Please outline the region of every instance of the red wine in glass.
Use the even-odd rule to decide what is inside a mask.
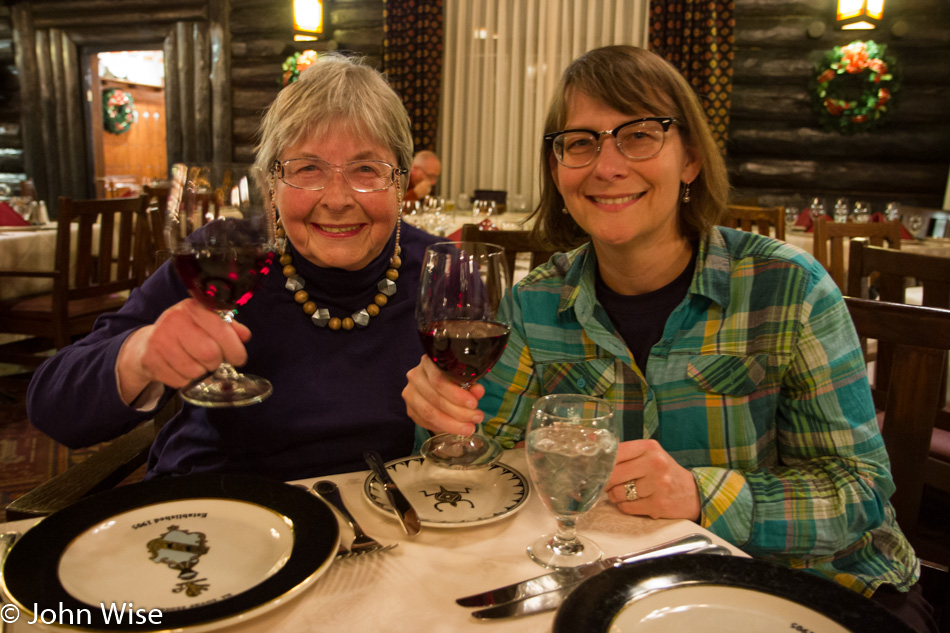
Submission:
[[[250,165],[215,163],[208,165],[192,166],[177,164],[172,167],[172,186],[166,211],[165,233],[172,253],[174,268],[192,296],[206,308],[217,313],[223,320],[231,322],[235,309],[249,301],[272,266],[275,256],[275,221],[266,193],[266,177]],[[242,374],[225,361],[214,372],[189,384],[180,391],[182,399],[191,404],[204,407],[234,407],[255,404],[270,396],[273,390],[269,381],[260,377]]]
[[[238,247],[198,247],[189,251],[176,253],[174,263],[177,272],[193,296],[209,310],[217,311],[232,310],[248,301],[259,286],[263,277],[269,270],[274,258],[274,252],[262,245],[249,245]]]
[[[503,324],[489,321],[448,320],[436,322],[422,331],[420,335],[425,352],[441,370],[462,386],[467,386],[476,381],[489,371],[504,351],[509,335],[509,327]]]
[[[419,297],[416,307],[417,324],[423,346],[428,356],[451,380],[466,389],[487,373],[503,353],[509,336],[508,312],[502,308],[504,301],[510,298],[510,277],[504,249],[498,245],[474,242],[444,242],[431,245],[426,249],[420,281]],[[464,470],[490,466],[501,455],[501,447],[492,439],[478,432],[468,436],[445,433],[430,437],[420,449],[427,462],[446,468]]]

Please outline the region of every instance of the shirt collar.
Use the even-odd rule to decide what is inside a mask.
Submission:
[[[727,248],[723,236],[718,227],[712,227],[707,235],[700,240],[694,275],[688,293],[701,295],[710,299],[724,308],[728,308],[732,258]],[[567,253],[554,256],[559,258],[558,265],[566,270],[558,308],[558,313],[574,308],[578,301],[585,303],[584,296],[579,291],[581,286],[593,288],[595,278],[596,254],[589,242]],[[587,312],[593,307],[585,305],[577,305],[578,310]]]

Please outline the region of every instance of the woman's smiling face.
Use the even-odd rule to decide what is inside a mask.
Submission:
[[[362,269],[380,254],[388,242],[398,217],[398,182],[385,190],[365,193],[355,191],[346,182],[341,172],[334,170],[324,189],[313,191],[294,188],[276,179],[276,202],[285,232],[299,254],[318,266],[355,270]],[[331,124],[326,133],[316,136],[306,136],[283,151],[278,159],[282,162],[298,158],[315,158],[339,167],[356,160],[378,160],[396,166],[397,162],[392,150],[373,142],[349,126]]]
[[[681,183],[694,181],[700,170],[699,162],[691,158],[674,123],[666,133],[664,145],[658,154],[645,160],[632,160],[621,154],[612,137],[602,137],[602,148],[592,164],[579,168],[568,168],[558,163],[552,153],[550,166],[554,180],[572,217],[597,245],[612,247],[647,245],[679,237],[678,214]],[[580,92],[574,92],[567,100],[567,119],[564,129],[611,130],[631,120],[648,116],[667,116],[666,112],[644,112],[633,116],[618,111]]]

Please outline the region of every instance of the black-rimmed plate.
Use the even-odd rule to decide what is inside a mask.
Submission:
[[[10,550],[2,575],[5,592],[21,609],[21,617],[50,624],[105,631],[160,631],[183,628],[193,633],[225,626],[259,614],[295,596],[325,572],[335,557],[340,539],[338,523],[329,507],[311,494],[279,482],[248,475],[197,474],[128,485],[90,497],[48,517],[24,534]]]
[[[584,582],[562,604],[555,618],[554,633],[629,633],[665,633],[691,631],[707,633],[734,633],[738,631],[808,631],[815,633],[913,633],[908,626],[876,603],[838,584],[809,573],[754,559],[695,554],[665,557],[607,570]]]
[[[504,519],[521,510],[529,497],[529,486],[525,477],[511,466],[498,462],[484,468],[465,470],[455,470],[427,464],[421,456],[410,456],[385,463],[385,468],[416,511],[422,526],[438,528],[458,528],[471,527]],[[390,517],[395,518],[385,490],[375,473],[371,472],[364,482],[363,492],[372,507]]]

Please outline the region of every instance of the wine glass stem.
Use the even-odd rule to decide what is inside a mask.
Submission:
[[[229,363],[223,361],[218,367],[213,374],[213,379],[217,382],[223,382],[230,383],[241,378],[241,374]]]
[[[557,518],[558,529],[551,543],[551,547],[558,555],[569,556],[576,554],[583,550],[583,545],[577,537],[576,532],[576,522],[574,518],[558,516]]]

